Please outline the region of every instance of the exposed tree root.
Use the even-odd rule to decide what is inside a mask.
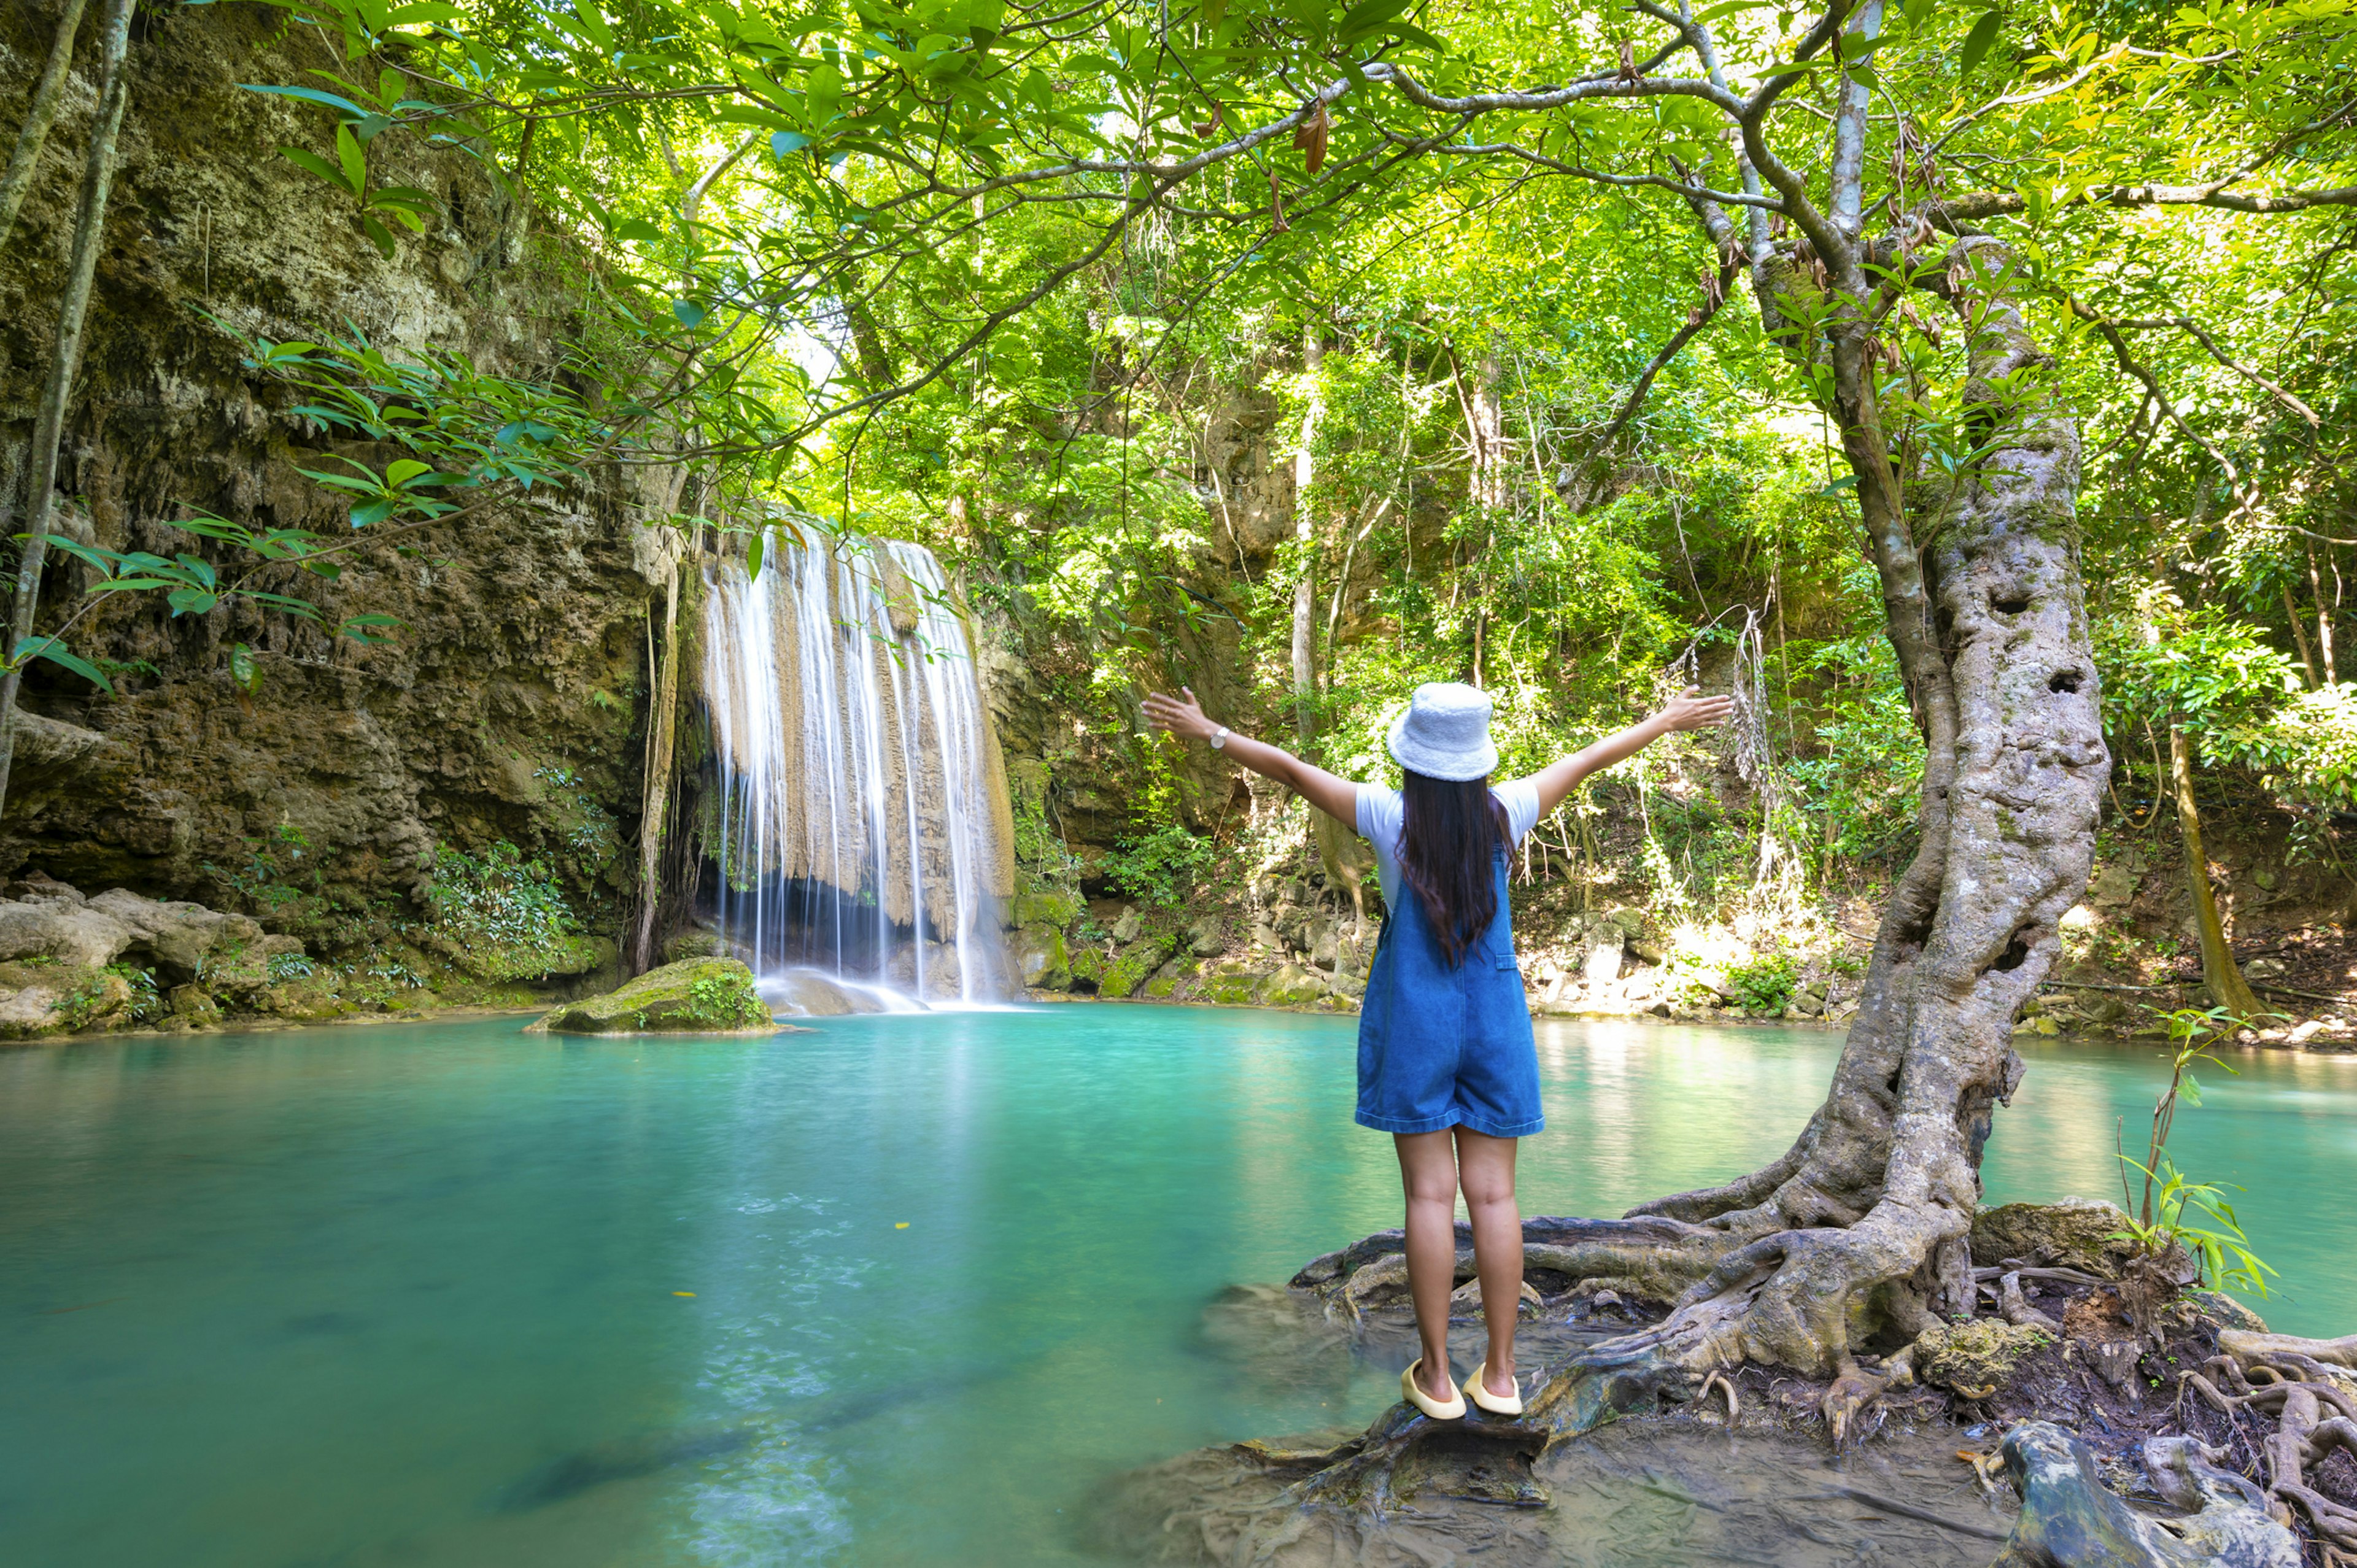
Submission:
[[[2326,1496],[2309,1484],[2306,1470],[2325,1462],[2337,1448],[2357,1459],[2357,1336],[2320,1340],[2228,1329],[2218,1336],[2222,1353],[2201,1369],[2183,1374],[2183,1385],[2220,1411],[2255,1410],[2276,1416],[2276,1430],[2260,1444],[2266,1461],[2268,1497],[2276,1500],[2278,1516],[2288,1522],[2296,1508],[2330,1555],[2357,1554],[2357,1509]]]

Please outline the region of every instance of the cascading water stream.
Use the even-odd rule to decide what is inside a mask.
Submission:
[[[1011,890],[1011,843],[996,749],[983,711],[969,635],[931,553],[906,541],[800,538],[775,527],[765,534],[765,570],[754,580],[736,560],[708,573],[704,674],[718,774],[704,835],[721,869],[717,912],[724,935],[766,976],[798,968],[822,970],[838,982],[921,1000],[982,1002],[1004,989],[997,908]]]

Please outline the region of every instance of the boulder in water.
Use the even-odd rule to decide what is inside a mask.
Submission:
[[[733,959],[689,959],[648,972],[608,993],[561,1005],[530,1026],[533,1032],[587,1035],[683,1034],[707,1035],[770,1035],[792,1026],[780,1025],[758,993],[750,969]]]
[[[768,993],[779,1012],[805,1016],[834,1016],[883,1011],[872,997],[845,986],[817,970],[791,970],[768,981]]]

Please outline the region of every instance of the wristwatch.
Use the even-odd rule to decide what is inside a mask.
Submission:
[[[1210,739],[1209,744],[1214,749],[1223,749],[1227,739],[1231,732],[1227,726],[1219,726]]]

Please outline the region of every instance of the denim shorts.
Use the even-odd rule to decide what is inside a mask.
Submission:
[[[1544,1130],[1534,1035],[1512,940],[1504,856],[1497,862],[1497,912],[1491,924],[1454,967],[1447,963],[1414,891],[1406,888],[1384,923],[1361,1014],[1356,1122],[1373,1130],[1416,1134],[1461,1125],[1493,1137],[1520,1138]]]

